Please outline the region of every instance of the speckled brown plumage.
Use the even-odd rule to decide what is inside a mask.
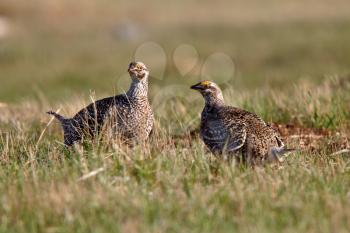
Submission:
[[[282,139],[276,131],[265,123],[262,119],[255,114],[235,107],[225,105],[222,93],[220,89],[215,83],[208,81],[203,81],[190,88],[200,91],[205,100],[205,106],[201,114],[200,135],[203,141],[210,150],[215,154],[235,155],[244,162],[252,164],[258,164],[265,161],[269,161],[280,160],[282,154],[288,151],[284,146]]]
[[[148,79],[149,73],[145,65],[140,62],[132,62],[129,66],[128,71],[132,80],[131,85],[127,93],[102,99],[90,104],[85,108],[81,110],[72,118],[66,118],[52,111],[47,113],[53,115],[61,122],[64,132],[64,144],[70,146],[82,140],[84,136],[95,137],[108,122],[107,127],[111,127],[114,135],[123,140],[146,140],[151,132],[153,125],[153,113],[148,100]]]

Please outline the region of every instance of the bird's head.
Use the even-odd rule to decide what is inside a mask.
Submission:
[[[142,81],[148,78],[149,72],[147,68],[144,63],[140,62],[132,62],[129,64],[128,71],[128,72],[133,81]]]
[[[223,103],[224,101],[223,95],[221,90],[219,86],[215,83],[214,82],[205,80],[206,81],[202,81],[192,86],[191,85],[191,89],[199,91],[202,95],[208,104],[209,103]]]

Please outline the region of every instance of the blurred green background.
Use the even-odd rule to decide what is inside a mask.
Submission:
[[[10,103],[42,98],[54,102],[70,99],[74,96],[88,95],[92,89],[98,96],[109,95],[127,88],[128,78],[125,74],[128,63],[134,59],[138,48],[146,42],[152,42],[164,50],[164,54],[159,54],[157,48],[152,48],[141,56],[145,64],[151,64],[151,73],[155,73],[159,76],[151,80],[151,95],[155,94],[157,88],[173,83],[188,85],[202,78],[201,73],[202,66],[209,55],[219,52],[229,55],[234,62],[235,73],[228,83],[238,89],[254,90],[258,88],[274,88],[287,89],[300,80],[317,83],[330,76],[348,76],[350,69],[350,2],[346,0],[276,1],[241,0],[201,1],[197,0],[163,1],[159,0],[145,1],[121,1],[101,0],[97,1],[41,0],[22,1],[18,0],[1,0],[0,8],[0,102]],[[183,75],[176,67],[173,57],[175,49],[182,44],[191,45],[198,52],[199,60],[191,71]]]

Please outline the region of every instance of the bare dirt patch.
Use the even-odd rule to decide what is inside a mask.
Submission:
[[[346,132],[342,132],[326,129],[309,128],[292,124],[283,124],[273,123],[273,127],[278,130],[288,145],[290,144],[296,146],[300,149],[305,150],[312,152],[319,152],[322,150],[328,153],[334,153],[338,151],[350,148],[349,136]]]

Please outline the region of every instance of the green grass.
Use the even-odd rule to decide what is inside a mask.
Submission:
[[[145,155],[134,153],[131,161],[117,152],[105,153],[87,152],[83,155],[75,154],[64,155],[62,149],[52,148],[52,143],[46,142],[40,149],[40,154],[22,154],[22,158],[11,158],[11,164],[3,165],[1,184],[2,201],[1,212],[1,231],[6,232],[51,231],[58,232],[105,232],[110,231],[177,232],[181,231],[202,232],[230,232],[234,231],[247,232],[258,230],[264,232],[297,231],[320,232],[349,231],[349,203],[348,199],[349,173],[349,160],[345,158],[330,158],[325,155],[316,154],[296,154],[283,169],[242,169],[210,157],[197,142],[184,154],[182,148],[169,147],[162,152],[158,151]],[[76,182],[83,173],[105,166],[107,170],[85,181]]]
[[[3,111],[6,120],[8,114],[13,114],[13,120],[3,123],[0,144],[1,157],[0,184],[1,201],[0,210],[0,231],[5,232],[188,232],[296,232],[345,232],[350,229],[349,176],[350,161],[347,155],[330,155],[344,148],[344,139],[348,141],[349,117],[341,105],[334,107],[334,98],[349,98],[349,88],[339,87],[339,79],[310,89],[316,94],[308,100],[304,98],[307,92],[297,93],[295,88],[293,101],[284,93],[237,94],[228,89],[225,95],[237,105],[254,110],[268,120],[280,122],[293,122],[293,114],[299,113],[299,124],[319,127],[329,115],[334,115],[336,127],[329,127],[334,133],[320,140],[315,140],[316,148],[307,147],[289,157],[282,167],[271,166],[252,168],[238,166],[214,157],[208,153],[197,136],[191,136],[187,133],[198,126],[197,110],[189,106],[199,100],[194,97],[183,103],[179,97],[172,106],[156,111],[157,120],[156,131],[147,145],[133,148],[121,147],[114,143],[89,143],[75,150],[68,150],[60,143],[63,134],[57,123],[46,128],[47,117],[43,113],[47,106],[40,106],[34,102],[14,109],[8,108]],[[197,121],[182,124],[172,112],[175,105],[184,105],[185,116],[192,116]],[[314,119],[314,107],[320,100],[324,110]],[[299,147],[299,141],[286,137],[289,147]],[[336,96],[327,96],[326,90],[333,86],[338,90]],[[85,175],[100,168],[104,169],[92,177],[80,180]],[[169,118],[161,123],[159,117],[164,114]],[[26,115],[26,105],[34,109]],[[275,95],[280,97],[277,101]]]
[[[63,1],[38,1],[40,7],[30,2],[6,1],[0,3],[0,13],[10,18],[14,30],[10,36],[0,40],[0,232],[350,232],[350,164],[349,153],[333,154],[350,147],[350,79],[350,25],[347,2],[339,0],[330,6],[327,0],[319,0],[316,7],[308,3],[290,2],[286,5],[275,1],[267,1],[262,8],[260,2],[254,0],[249,4],[226,2],[215,6],[208,2],[186,1],[171,4],[156,0],[146,5],[140,1],[114,4],[107,0],[93,2]],[[283,165],[251,168],[232,164],[210,154],[194,132],[198,127],[203,101],[199,94],[191,91],[188,87],[200,79],[201,66],[207,57],[216,52],[223,52],[233,58],[235,66],[235,76],[222,86],[227,103],[255,112],[268,122],[296,127],[284,135],[288,146],[302,149],[289,157]],[[146,41],[153,41],[162,46],[167,57],[164,76],[150,79],[150,98],[156,119],[155,132],[148,144],[129,148],[110,142],[87,143],[83,147],[68,151],[62,144],[62,131],[56,121],[50,123],[45,111],[60,109],[62,114],[71,116],[93,99],[118,93],[128,86],[129,79],[123,75],[137,47]],[[174,64],[173,51],[182,43],[193,45],[199,53],[199,62],[191,72],[182,77]],[[145,33],[135,40],[127,41],[115,37],[113,29],[126,20],[142,27]],[[99,172],[89,178],[83,177],[93,171]],[[152,63],[152,57],[145,57],[145,64]]]

